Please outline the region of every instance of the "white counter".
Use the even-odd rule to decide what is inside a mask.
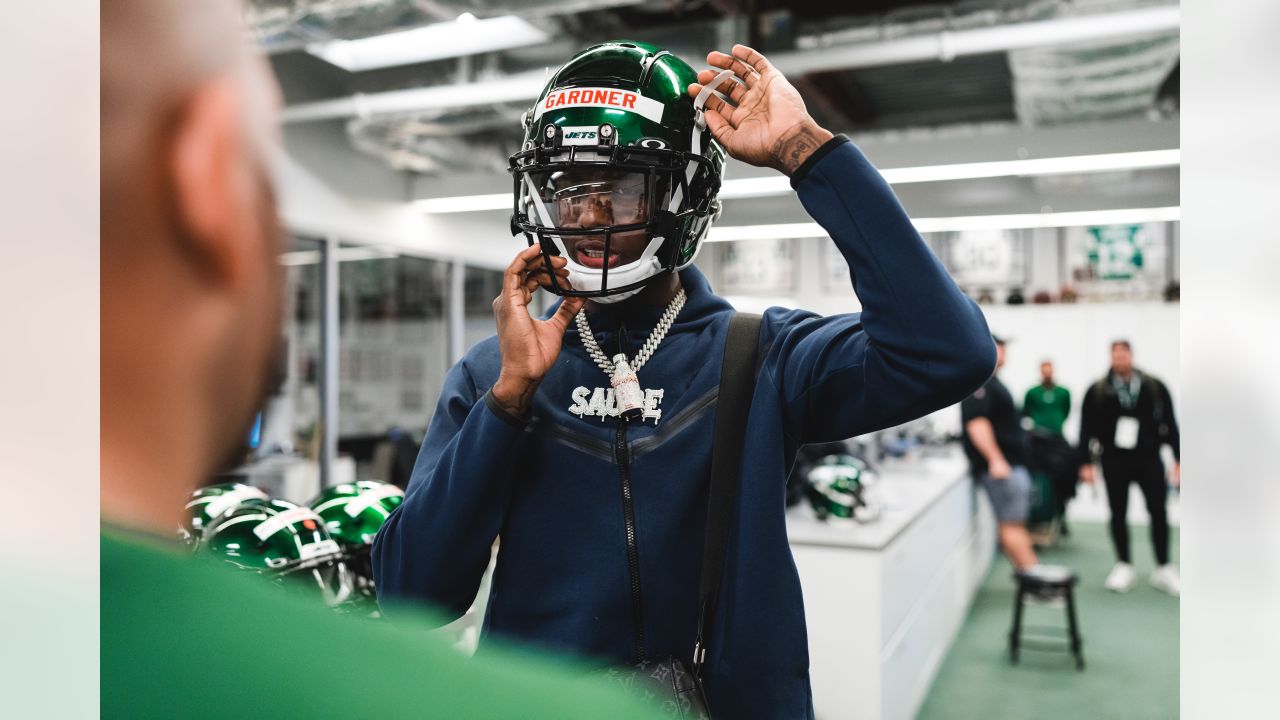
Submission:
[[[984,493],[974,494],[963,456],[957,447],[941,456],[881,465],[879,491],[886,507],[880,520],[868,524],[819,522],[806,503],[792,509],[788,516],[788,533],[803,587],[810,647],[810,664],[816,716],[820,720],[848,719],[907,720],[915,715],[993,557],[995,538],[994,520]]]

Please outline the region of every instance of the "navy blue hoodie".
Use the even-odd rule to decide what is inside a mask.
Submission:
[[[485,623],[486,633],[613,664],[674,655],[691,661],[720,366],[731,306],[711,291],[703,275],[692,267],[679,274],[688,300],[663,343],[638,374],[642,388],[662,390],[657,421],[624,423],[602,416],[595,388],[609,388],[608,378],[591,360],[571,323],[561,353],[536,393],[527,423],[505,413],[488,394],[502,362],[496,337],[478,343],[449,373],[403,502],[381,529],[371,553],[380,602],[429,602],[455,618],[470,606],[497,536],[501,542]],[[992,376],[994,344],[979,308],[962,294],[927,248],[885,181],[854,145],[842,136],[823,146],[791,181],[807,211],[828,231],[847,261],[862,313],[822,317],[803,310],[768,309],[760,329],[760,367],[747,425],[746,445],[719,606],[708,641],[708,698],[717,718],[812,718],[806,629],[800,583],[788,542],[785,520],[785,480],[800,444],[843,439],[911,420],[965,398]],[[623,302],[592,312],[588,319],[599,344],[609,356],[621,349],[632,358],[664,309]]]

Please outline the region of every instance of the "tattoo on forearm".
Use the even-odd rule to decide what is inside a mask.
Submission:
[[[830,137],[830,133],[824,138],[820,129],[808,123],[802,123],[784,133],[770,151],[773,166],[788,176],[793,174],[808,157]]]
[[[508,400],[500,399],[498,404],[506,411],[513,416],[521,418],[525,417],[528,411],[537,388],[535,385],[528,385],[521,390],[518,396]]]

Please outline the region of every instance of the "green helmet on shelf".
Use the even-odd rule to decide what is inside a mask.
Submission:
[[[286,580],[295,587],[311,587],[318,591],[328,605],[335,605],[347,601],[354,587],[350,573],[343,562],[340,547],[327,530],[323,520],[309,508],[278,499],[249,499],[226,511],[207,528],[199,551],[204,555],[220,559],[247,571],[253,571],[275,579]]]
[[[199,545],[206,530],[221,515],[245,501],[253,499],[264,500],[269,498],[265,492],[255,487],[239,482],[226,482],[203,487],[194,491],[185,506],[184,526],[179,529],[179,536],[190,545]]]
[[[356,482],[337,485],[323,490],[310,504],[311,509],[324,521],[327,530],[340,546],[344,561],[352,572],[357,593],[367,598],[376,597],[370,555],[370,549],[379,529],[390,515],[403,502],[404,492],[398,486],[375,480],[361,480]]]
[[[876,483],[876,475],[866,462],[856,456],[845,454],[835,454],[822,457],[807,468],[805,475],[806,496],[816,515],[823,520],[835,519],[871,522],[880,516],[881,507],[871,487]]]
[[[333,538],[346,550],[354,550],[371,545],[379,529],[388,517],[402,502],[405,493],[398,486],[375,480],[361,480],[354,483],[346,483],[326,488],[309,504],[312,510],[323,519],[326,527]]]
[[[511,226],[513,234],[523,234],[530,245],[539,245],[546,260],[558,255],[567,259],[571,289],[552,275],[552,292],[612,302],[632,296],[659,277],[691,265],[720,209],[719,193],[725,162],[725,151],[707,132],[702,109],[710,91],[691,99],[685,89],[698,79],[692,66],[654,44],[614,40],[591,47],[574,56],[552,76],[522,121],[525,133],[522,149],[509,158],[515,197]]]

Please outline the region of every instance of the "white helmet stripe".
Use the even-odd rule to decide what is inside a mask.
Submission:
[[[399,487],[392,485],[386,485],[368,489],[352,500],[345,506],[345,511],[348,516],[353,518],[382,500],[393,497],[403,497],[404,493]]]
[[[256,526],[253,531],[260,541],[264,541],[273,534],[289,525],[307,520],[311,520],[320,526],[324,525],[324,521],[308,507],[298,507],[280,513],[268,518]]]

